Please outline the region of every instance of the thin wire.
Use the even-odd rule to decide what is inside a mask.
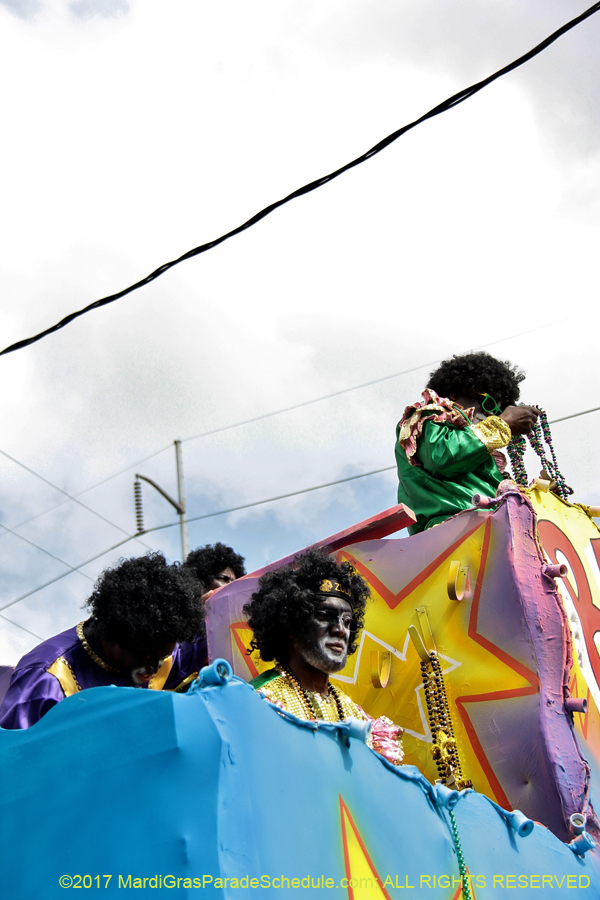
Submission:
[[[337,396],[367,387],[393,378],[402,376],[436,364],[441,361],[438,359],[404,371],[373,380],[350,388],[343,389],[340,391],[304,402],[293,406],[267,413],[251,419],[221,427],[207,432],[183,439],[183,442],[194,440],[232,429],[264,419],[272,417],[315,403]],[[578,313],[550,323],[513,335],[496,340],[474,348],[475,351],[489,347],[501,343],[518,338],[543,329],[554,326],[578,317],[583,313]],[[7,457],[20,465],[28,471],[40,478],[51,486],[62,492],[68,499],[57,505],[22,523],[15,527],[21,527],[50,512],[67,503],[71,498],[77,502],[77,497],[72,497],[32,470],[12,457]],[[88,488],[79,495],[86,493],[122,474],[138,466],[143,462],[171,448],[171,444],[147,456],[128,467],[106,478],[102,481]],[[600,407],[594,409],[575,414],[559,419],[553,420],[548,424],[553,424],[556,422],[560,422],[566,419],[586,414],[600,409]],[[372,473],[367,473],[363,476],[354,476],[357,477],[365,477],[371,474],[374,474],[379,471],[385,471],[385,469],[380,470],[376,470]],[[139,542],[148,549],[152,549],[147,544],[140,539]],[[22,537],[3,525],[2,527],[19,537]],[[159,530],[161,528],[173,527],[173,525],[167,525],[163,526],[158,526]],[[322,486],[308,489],[308,491],[318,489]],[[344,479],[339,482],[333,482],[330,484],[343,483]],[[209,516],[224,514],[225,513],[214,513]],[[198,519],[188,519],[188,521],[195,521]],[[124,529],[120,529],[124,533],[128,533]],[[294,494],[289,494],[281,496],[291,496]],[[236,508],[230,511],[235,511],[240,508]],[[271,501],[266,501],[260,501],[260,503]],[[40,546],[39,550],[44,550]],[[155,529],[147,529],[149,531]],[[0,450],[0,453],[5,452]],[[299,494],[305,491],[300,491]],[[84,506],[85,509],[89,508]],[[66,563],[64,565],[70,565]],[[8,454],[3,454],[7,456]]]
[[[224,426],[183,439],[182,442],[194,440],[209,436],[269,418],[367,387],[432,366],[437,365],[441,360],[437,359],[403,371],[372,380],[368,382],[305,401],[295,405],[259,415],[253,418]],[[580,317],[584,313],[576,313],[553,322],[522,332],[492,341],[474,348],[469,352],[473,352],[515,339],[556,325]],[[171,448],[171,444],[156,451],[94,484],[74,496],[78,497],[137,467],[148,460]],[[14,527],[21,527],[59,508],[69,501],[64,501]]]
[[[46,509],[42,512],[16,525],[15,528],[22,527],[67,504],[71,499],[75,500],[82,495],[91,491],[97,487],[140,465],[141,463],[158,455],[168,449],[172,449],[172,444],[153,453],[141,460],[117,472],[75,495],[71,496],[67,495],[68,499],[64,500],[57,504]],[[147,545],[140,541],[145,547]]]
[[[68,563],[22,535],[21,535],[4,525],[0,523],[0,527],[9,533],[39,550],[73,571],[76,569]],[[86,577],[93,581],[87,574]]]
[[[46,587],[75,572],[84,575],[78,570],[115,549],[136,538],[137,535],[128,536],[128,537],[109,548],[96,555],[73,568],[71,572],[66,572],[50,580],[36,588],[7,603],[0,605],[0,612],[36,593]]]
[[[19,466],[68,498],[69,501],[73,501],[86,510],[104,521],[124,534],[129,534],[126,530],[117,525],[79,500],[48,480],[44,477],[4,451],[0,449],[0,454],[4,456],[12,462]],[[31,519],[26,522],[14,527],[21,527],[34,519]],[[149,549],[148,545],[141,543]],[[6,530],[11,531],[8,527]]]
[[[187,519],[188,522],[213,517],[275,501],[281,499],[312,491],[386,471],[396,467],[392,466],[330,482],[325,484],[263,500],[252,503]],[[5,604],[0,606],[0,611],[4,610],[72,573],[66,572],[21,596]],[[73,568],[75,571],[128,542],[135,539],[138,535],[131,536]],[[179,521],[169,524],[158,526],[144,530],[144,534],[180,525]]]
[[[134,463],[101,480],[78,494],[75,496],[80,496],[125,473],[160,454],[168,450],[173,450],[173,443],[172,443],[148,455]]]
[[[539,54],[564,34],[586,19],[600,10],[600,3],[595,3],[587,10],[557,30],[535,47],[514,61],[483,80],[456,93],[417,119],[390,134],[365,153],[331,173],[302,186],[282,199],[269,205],[242,224],[218,238],[203,244],[187,252],[178,258],[160,266],[147,276],[124,290],[96,301],[82,309],[68,315],[53,326],[32,337],[16,342],[0,352],[3,355],[26,347],[59,330],[84,314],[113,302],[148,284],[176,265],[211,249],[256,224],[279,207],[328,183],[345,172],[370,159],[387,147],[408,131],[431,118],[449,110],[463,102],[499,78],[512,71]]]
[[[15,622],[7,617],[0,614],[0,618],[4,619],[5,621],[18,628],[26,632],[41,641],[45,639],[44,638],[16,622]]]
[[[251,503],[194,517],[188,518],[187,522],[193,522],[246,509],[298,495],[311,492],[328,487],[393,470],[397,467],[394,465],[341,479],[305,489],[280,495]],[[39,587],[0,607],[0,611],[9,607],[66,576],[71,572],[66,572]],[[83,562],[71,571],[76,571],[131,540],[139,536],[136,534],[129,537],[110,548]],[[600,407],[548,421],[552,424],[600,410]],[[179,521],[146,529],[142,534],[179,526]]]
[[[284,408],[249,419],[215,429],[182,439],[182,443],[202,438],[272,417],[351,392],[375,385],[391,379],[403,376],[440,363],[440,358],[419,365],[412,368],[378,378],[362,384],[347,388]],[[470,349],[464,352],[476,352],[506,341],[514,340],[518,338],[562,323],[581,316],[584,313],[577,313],[552,322],[506,337]]]
[[[600,407],[596,407],[588,410],[569,415],[549,421],[549,424],[553,424],[561,422],[570,419],[581,416],[598,411],[600,411]]]
[[[245,509],[318,490],[346,482],[355,480],[395,469],[396,465],[393,465],[357,475],[352,476],[327,483],[261,500],[235,507],[199,516],[193,517],[187,519],[188,523],[226,514]],[[145,529],[144,533],[147,533],[173,527],[178,526],[180,522],[176,522]]]
[[[385,376],[354,387],[347,388],[284,408],[280,409],[251,418],[182,439],[181,443],[199,439],[253,423],[288,412],[292,411],[351,392],[411,373],[436,364],[437,361],[429,362],[401,372]]]

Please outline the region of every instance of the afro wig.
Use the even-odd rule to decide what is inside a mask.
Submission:
[[[120,561],[118,566],[106,569],[99,578],[92,594],[86,604],[92,614],[95,634],[99,637],[132,650],[146,650],[163,642],[193,641],[203,633],[204,609],[198,600],[199,584],[193,573],[182,566],[168,564],[161,552],[154,552],[141,557]]]
[[[252,650],[258,650],[263,661],[276,660],[285,664],[288,658],[290,635],[302,636],[316,608],[325,598],[317,593],[323,579],[335,579],[350,593],[346,598],[353,609],[353,619],[350,633],[349,656],[357,650],[357,639],[363,626],[366,602],[369,596],[369,588],[365,581],[348,562],[337,563],[323,551],[312,549],[296,557],[293,564],[265,574],[259,579],[257,591],[253,594],[250,602],[244,606],[244,612],[253,631]]]
[[[430,376],[427,387],[433,390],[441,397],[474,397],[480,393],[487,393],[491,395],[502,410],[509,406],[515,405],[520,395],[519,385],[525,378],[525,374],[508,361],[502,362],[484,351],[456,356],[444,361]]]
[[[243,557],[235,552],[232,548],[222,543],[218,542],[213,545],[208,544],[189,553],[184,565],[193,570],[196,576],[205,588],[209,586],[215,576],[228,567],[232,569],[236,579],[246,574]]]

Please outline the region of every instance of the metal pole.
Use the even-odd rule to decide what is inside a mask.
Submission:
[[[181,444],[181,440],[174,440],[175,447],[179,503],[181,510],[179,513],[180,521],[182,556],[182,562],[185,562],[189,552],[188,536],[187,529],[187,519],[185,501],[183,466]]]

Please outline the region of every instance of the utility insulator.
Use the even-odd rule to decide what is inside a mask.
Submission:
[[[144,524],[143,505],[142,490],[142,486],[140,481],[137,478],[134,482],[134,496],[137,531],[138,535],[145,532]]]

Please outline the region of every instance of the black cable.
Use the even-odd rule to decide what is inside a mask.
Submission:
[[[115,301],[141,287],[145,286],[176,265],[213,248],[230,238],[253,226],[279,207],[326,184],[345,172],[373,157],[414,127],[458,105],[504,75],[512,71],[539,54],[564,34],[586,19],[600,10],[600,2],[594,4],[587,10],[560,28],[535,47],[514,61],[483,80],[458,92],[433,108],[419,118],[395,131],[376,144],[367,152],[329,174],[313,181],[295,190],[284,198],[269,205],[239,226],[218,238],[196,247],[176,259],[162,265],[147,276],[124,290],[96,301],[82,309],[67,316],[53,326],[32,337],[16,342],[0,352],[3,355],[24,348],[57,331],[86,313]]]
[[[261,414],[250,419],[228,424],[209,431],[183,438],[182,443],[206,437],[253,423],[289,412],[348,393],[378,384],[391,379],[403,376],[440,363],[441,359],[436,360],[421,364],[410,369],[388,375],[325,395],[301,402],[292,406]],[[468,348],[468,352],[476,352],[504,342],[549,328],[582,315],[582,313],[577,313],[567,317],[515,334],[495,340],[473,348]],[[142,463],[172,448],[173,444],[169,444],[88,487],[72,498],[78,497],[137,467]],[[19,524],[14,527],[20,527],[58,508],[68,501],[64,501]]]
[[[10,534],[26,543],[57,561],[72,571],[76,571],[77,570],[64,560],[58,557],[38,544],[19,534],[5,525],[0,523],[0,528],[4,529],[4,532]],[[94,579],[82,572],[86,577],[93,581]]]
[[[26,471],[68,498],[69,501],[73,501],[85,510],[91,513],[118,530],[124,534],[128,534],[128,532],[104,516],[82,502],[78,499],[51,482],[43,476],[4,451],[0,449],[0,454]],[[14,527],[22,527],[26,522]],[[10,531],[12,530],[3,525],[6,530]]]
[[[394,469],[395,465],[334,481],[324,484],[251,503],[240,506],[186,519],[189,522],[217,516],[286,498],[317,490],[334,485]],[[69,572],[65,572],[23,595],[0,606],[0,611],[4,610],[83,567],[131,540],[135,540],[140,535],[134,534],[82,563]],[[143,534],[181,525],[178,520],[177,522],[146,529]]]
[[[314,491],[377,474],[396,469],[396,465],[393,465],[368,472],[359,474],[316,486],[253,502],[232,508],[218,511],[189,518],[187,518],[187,522],[193,522],[242,510]],[[144,534],[181,525],[178,520],[177,522],[145,529]]]
[[[253,502],[239,506],[193,517],[187,519],[187,523],[222,515],[246,509],[260,505],[322,489],[331,486],[396,469],[396,465],[390,466],[348,477],[320,485]],[[19,602],[47,586],[80,569],[84,566],[126,543],[130,540],[134,540],[140,536],[136,533],[82,563],[76,567],[72,568],[70,572],[65,572],[42,585],[0,607],[3,610]],[[600,410],[599,407],[550,421],[549,425]],[[146,529],[143,534],[180,526],[180,521]]]

